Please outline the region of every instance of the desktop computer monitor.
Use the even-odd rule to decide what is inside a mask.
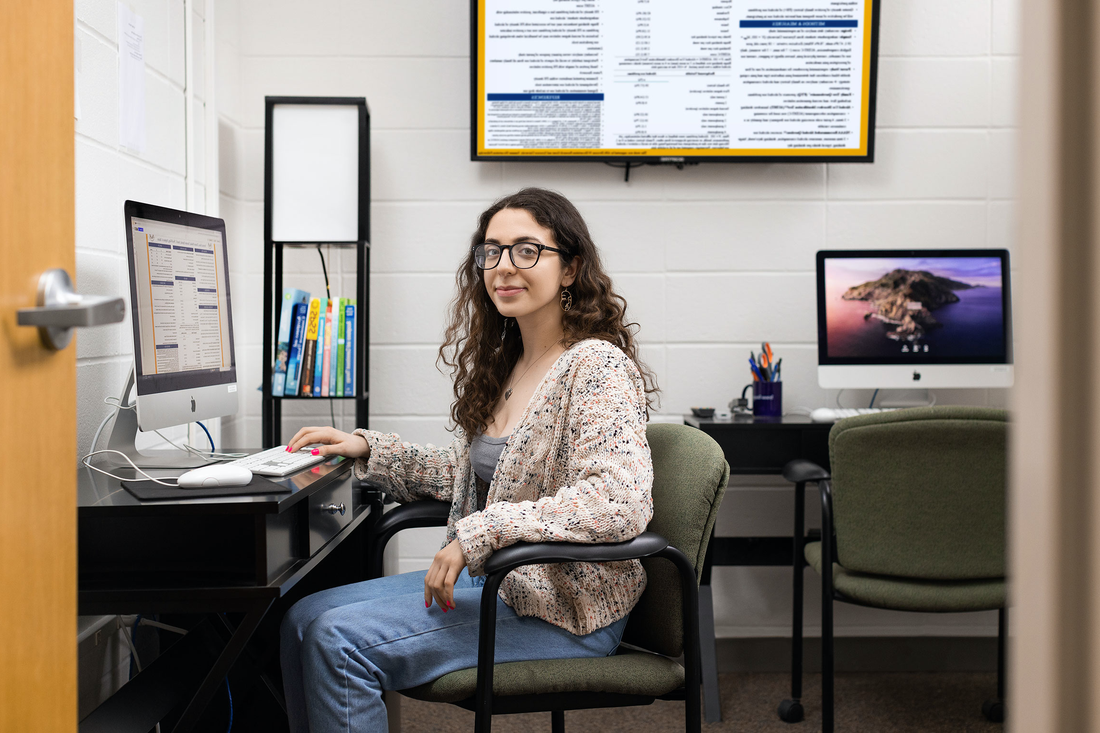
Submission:
[[[825,388],[869,388],[902,389],[1008,387],[1013,384],[1008,251],[991,250],[920,250],[818,251],[816,261],[819,371],[819,385]]]
[[[235,414],[238,407],[237,382],[225,223],[220,219],[133,201],[125,201],[126,232],[134,346],[133,382],[136,386],[136,427],[145,431]],[[184,455],[168,461],[169,466],[193,464],[195,460]],[[119,432],[127,411],[120,411],[114,431]],[[150,466],[149,460],[137,460],[139,465]],[[128,399],[129,385],[121,399]]]

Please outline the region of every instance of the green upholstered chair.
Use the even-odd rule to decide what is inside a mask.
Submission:
[[[822,708],[824,733],[833,731],[834,709],[833,600],[878,608],[922,612],[969,612],[999,609],[998,698],[982,705],[988,719],[1003,720],[1003,679],[1006,593],[1005,578],[1006,411],[986,408],[944,406],[910,409],[853,417],[836,422],[829,435],[831,474],[806,460],[793,461],[784,468],[784,477],[802,487],[808,482],[818,482],[822,504],[821,541],[805,544],[805,559],[822,576]],[[779,716],[789,721],[796,701],[784,700]]]
[[[564,710],[651,704],[656,699],[685,699],[685,725],[688,732],[701,730],[698,606],[698,583],[712,527],[728,481],[729,469],[720,446],[702,432],[684,425],[650,424],[646,430],[654,465],[654,515],[645,533],[632,540],[618,544],[521,543],[496,551],[487,563],[480,622],[479,667],[452,672],[424,685],[400,692],[415,699],[456,704],[476,712],[475,731],[490,731],[492,714],[551,711],[553,732],[564,732]],[[635,649],[622,648],[611,657],[494,664],[485,662],[493,657],[497,590],[506,573],[525,564],[573,561],[610,561],[641,558],[648,577],[647,587],[631,615],[622,640]],[[389,511],[376,526],[371,554],[373,576],[381,576],[382,551],[389,538],[402,529],[446,524],[449,504],[420,500]],[[684,667],[675,661],[683,653]]]

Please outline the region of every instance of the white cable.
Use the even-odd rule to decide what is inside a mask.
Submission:
[[[114,479],[121,481],[133,481],[133,478],[125,478],[117,476],[109,472],[91,465],[88,461],[94,455],[105,453],[113,453],[122,456],[133,469],[147,479],[163,486],[174,488],[178,488],[178,483],[168,483],[152,476],[147,473],[139,467],[123,452],[111,449],[104,449],[91,452],[80,459],[85,467],[89,468]],[[179,477],[166,477],[177,482]]]
[[[139,626],[144,626],[146,625],[166,630],[177,634],[186,636],[189,632],[185,629],[142,617],[139,623]]]
[[[185,451],[199,457],[207,459],[230,460],[247,457],[247,453],[225,453],[201,451],[187,444],[180,445],[166,436],[158,430],[154,430],[155,433],[167,442],[177,448]]]
[[[118,621],[120,626],[120,630],[125,641],[134,657],[135,662],[139,673],[142,671],[142,667],[138,653],[134,644],[129,634],[129,628],[122,623],[121,616],[117,616]]]

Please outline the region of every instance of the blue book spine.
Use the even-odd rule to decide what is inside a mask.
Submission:
[[[290,344],[285,387],[285,394],[297,396],[301,364],[301,359],[304,341],[306,322],[309,304],[295,304],[293,312],[293,319],[292,338]]]
[[[314,376],[312,388],[312,395],[315,397],[320,397],[322,392],[323,370],[324,344],[326,325],[325,321],[327,301],[324,297],[320,299],[317,341],[317,348],[315,361]]]
[[[345,357],[344,396],[357,396],[355,392],[355,358],[356,346],[355,329],[356,307],[353,303],[345,307]]]
[[[273,366],[272,383],[272,396],[283,396],[285,388],[290,341],[293,318],[293,310],[296,303],[309,303],[309,294],[296,288],[284,288],[275,347],[275,362]]]

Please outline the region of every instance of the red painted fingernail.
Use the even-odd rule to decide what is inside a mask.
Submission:
[[[453,602],[448,602],[448,607],[452,609],[454,608],[454,606]]]
[[[430,601],[425,601],[425,607],[428,608],[431,606]]]
[[[318,455],[320,454],[319,449],[314,449],[311,451],[311,455]]]
[[[289,444],[286,448],[287,453],[288,452],[291,452],[291,448]]]

